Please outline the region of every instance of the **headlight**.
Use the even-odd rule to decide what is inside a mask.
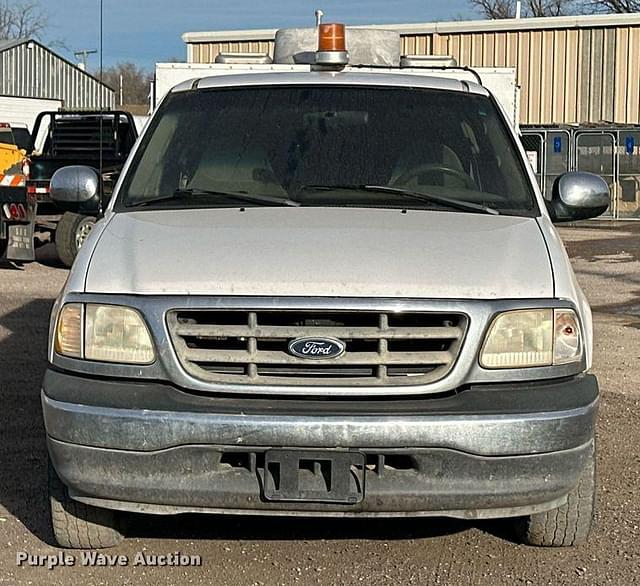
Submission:
[[[58,354],[71,357],[97,361],[133,364],[151,364],[156,358],[149,332],[143,319],[136,310],[122,306],[90,304],[67,304],[60,310],[56,330],[55,349]]]
[[[63,307],[59,313],[56,326],[55,341],[55,349],[56,353],[66,356],[77,358],[82,358],[83,354],[83,342],[82,338],[83,326],[83,308],[82,304],[68,304]]]
[[[574,311],[567,309],[537,309],[505,312],[495,318],[488,332],[480,357],[480,363],[483,367],[492,369],[519,368],[556,365],[579,361],[582,357],[582,345],[577,316]]]

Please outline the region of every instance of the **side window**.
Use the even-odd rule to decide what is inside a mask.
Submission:
[[[482,151],[480,171],[483,177],[484,189],[489,192],[503,195],[503,197],[513,199],[514,203],[522,204],[530,201],[529,194],[524,192],[520,183],[515,181],[515,178],[523,178],[523,172],[519,157],[510,138],[507,134],[504,126],[493,112],[488,112],[483,117],[485,121],[484,126],[485,132],[481,146]]]
[[[541,189],[544,189],[543,181],[544,159],[544,153],[543,148],[544,142],[543,135],[536,133],[523,133],[521,139],[528,161],[532,168],[536,176],[539,185]]]
[[[129,189],[133,199],[144,198],[144,196],[163,193],[168,187],[169,182],[173,182],[173,190],[178,183],[178,166],[174,157],[169,156],[169,148],[174,138],[178,124],[178,117],[169,113],[161,117],[153,136],[153,140],[146,148],[139,164],[138,171],[134,176]]]

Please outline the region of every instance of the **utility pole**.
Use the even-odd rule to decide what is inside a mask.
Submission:
[[[98,53],[95,49],[90,50],[88,49],[79,50],[74,52],[74,56],[79,59],[80,57],[82,60],[82,65],[81,69],[86,71],[87,67],[87,60],[89,55]]]

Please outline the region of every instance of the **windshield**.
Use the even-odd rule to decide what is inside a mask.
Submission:
[[[263,198],[280,198],[284,205],[381,207],[423,209],[443,209],[454,212],[482,210],[515,215],[538,215],[535,199],[514,142],[491,98],[467,93],[438,90],[323,85],[310,87],[292,86],[256,87],[178,92],[169,96],[154,118],[121,188],[115,210],[134,208],[244,207],[274,204]],[[479,204],[474,206],[448,205],[447,200]]]

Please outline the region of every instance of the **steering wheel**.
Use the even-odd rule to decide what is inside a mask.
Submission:
[[[395,185],[404,185],[424,174],[430,172],[440,172],[452,176],[461,180],[464,182],[465,188],[477,191],[478,187],[473,178],[463,171],[440,164],[424,163],[405,172],[392,183]]]

